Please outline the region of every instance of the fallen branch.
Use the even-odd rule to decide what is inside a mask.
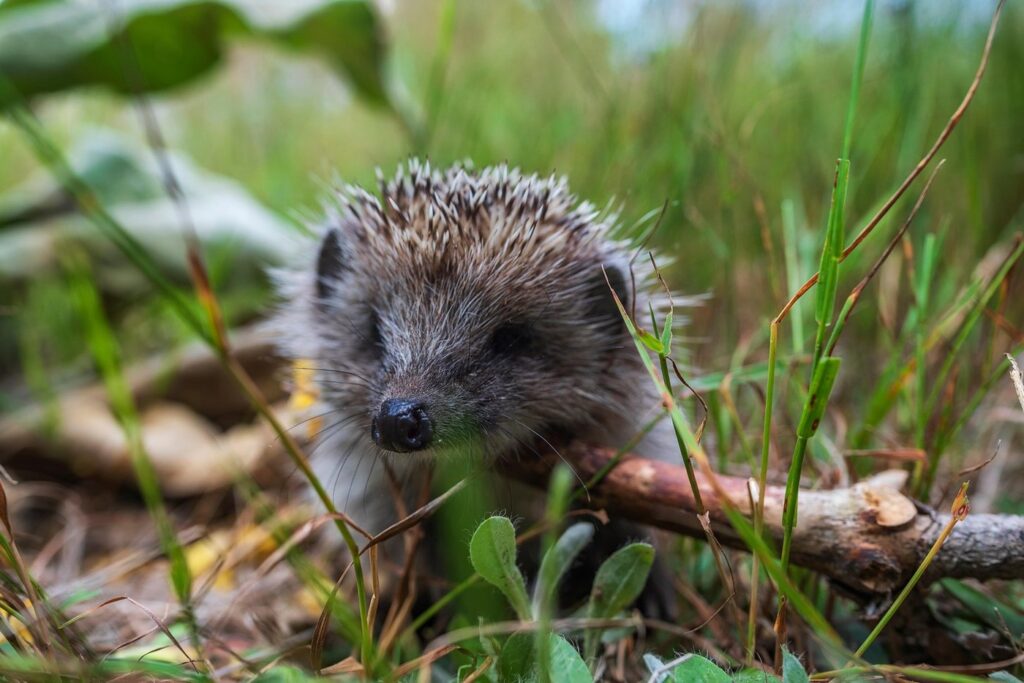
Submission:
[[[920,563],[949,518],[948,514],[929,515],[898,490],[905,480],[905,473],[892,471],[845,489],[801,492],[799,517],[793,538],[792,562],[827,575],[836,585],[862,598],[891,593],[901,588]],[[607,508],[609,512],[659,528],[703,539],[704,535],[695,511],[695,502],[682,464],[676,465],[629,456],[621,460],[600,483],[590,489],[589,506]],[[925,582],[945,577],[987,579],[1017,579],[1024,575],[1024,516],[975,514],[959,523],[924,577]],[[697,474],[698,484],[715,533],[722,544],[736,549],[747,549],[726,520],[721,499],[704,476]],[[540,457],[529,457],[502,465],[506,475],[533,486],[545,487],[549,472],[561,460],[549,450]],[[586,481],[615,457],[612,450],[573,444],[560,452]],[[777,542],[782,538],[782,509],[786,488],[769,485],[765,492],[765,532]],[[721,488],[739,509],[750,515],[747,478],[718,476]]]
[[[949,516],[920,513],[912,500],[899,492],[904,473],[896,477],[876,478],[850,488],[826,491],[801,491],[799,517],[793,541],[793,562],[828,575],[835,584],[863,598],[898,591],[922,560]],[[629,457],[622,460],[591,492],[591,505],[666,530],[704,538],[683,466]],[[1024,516],[972,514],[958,525],[925,576],[925,581],[946,577],[987,579],[1024,577]],[[171,399],[203,415],[216,418],[228,404],[234,413],[241,401],[230,395],[231,388],[214,391],[211,387],[223,385],[223,373],[209,349],[193,349],[171,364],[164,358],[139,365],[128,374],[133,394],[142,407]],[[33,446],[42,449],[49,443],[38,433],[44,412],[42,406],[32,406],[0,422],[0,462],[8,455]],[[274,388],[284,370],[262,334],[241,335],[235,352],[249,364],[260,382]],[[558,457],[544,444],[536,445],[547,457],[530,456],[503,465],[506,475],[541,488]],[[722,502],[708,482],[698,473],[696,479],[716,537],[727,547],[746,549],[723,515]],[[92,385],[63,396],[62,429],[51,449],[61,450],[60,434],[89,417],[81,406],[93,403],[105,407],[100,389]],[[561,450],[585,482],[613,460],[613,451],[576,444]],[[184,493],[226,486],[231,477],[213,477],[212,457],[198,451],[204,465],[183,468],[202,473],[201,486],[172,486],[173,476],[164,477],[167,488]],[[781,539],[781,514],[785,488],[769,486],[766,491],[766,532],[777,541]],[[740,509],[750,512],[746,478],[718,476],[722,488]],[[220,398],[212,415],[208,413],[210,401],[200,394],[199,387]],[[241,449],[242,453],[261,453],[271,436],[264,434],[255,448]],[[168,462],[182,462],[181,447],[171,448]],[[92,447],[84,450],[94,462],[100,451]],[[181,424],[176,422],[177,445],[182,439]]]

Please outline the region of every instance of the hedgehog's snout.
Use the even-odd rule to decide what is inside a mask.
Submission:
[[[379,447],[395,452],[408,452],[422,450],[430,445],[433,435],[433,423],[424,405],[416,401],[401,398],[384,400],[372,420],[371,433],[373,440]]]

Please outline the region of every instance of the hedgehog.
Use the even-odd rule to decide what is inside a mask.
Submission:
[[[663,314],[668,302],[647,259],[633,259],[637,245],[617,236],[616,214],[575,198],[565,177],[528,175],[502,164],[477,171],[463,164],[441,172],[413,159],[386,180],[378,170],[379,195],[348,184],[337,190],[317,231],[318,242],[303,264],[278,276],[283,302],[276,320],[283,354],[313,368],[326,416],[313,467],[347,512],[359,511],[361,522],[378,531],[388,520],[375,511],[388,496],[381,462],[402,473],[458,455],[486,463],[526,452],[536,440],[577,439],[614,448],[625,444],[662,407],[612,296],[613,289],[628,310]],[[670,431],[657,427],[632,450],[650,458],[679,457]]]

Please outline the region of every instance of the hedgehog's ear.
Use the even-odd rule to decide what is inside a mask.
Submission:
[[[319,299],[327,298],[332,292],[333,288],[342,275],[348,268],[342,246],[340,232],[336,229],[328,229],[320,245],[316,266],[316,289]]]
[[[594,277],[588,293],[589,304],[588,317],[612,333],[616,333],[625,329],[623,320],[609,288],[615,292],[627,312],[631,306],[631,291],[629,277],[620,266],[612,264],[604,264],[602,268],[598,268]]]

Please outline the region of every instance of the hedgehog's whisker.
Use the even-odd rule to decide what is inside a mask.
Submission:
[[[344,452],[334,475],[331,490],[332,496],[341,511],[351,514],[351,495],[353,483],[357,477],[363,463],[367,456],[367,451],[357,448],[357,442],[353,442]],[[338,489],[341,484],[346,469],[350,469],[348,489],[343,500],[338,494]]]
[[[518,419],[512,418],[516,423],[528,430],[543,441],[562,461],[569,469],[582,486],[589,500],[589,490],[585,481],[580,476],[575,468],[551,442],[541,434]]]
[[[317,451],[335,435],[336,433],[362,415],[357,412],[331,424],[321,429],[317,436],[318,442],[308,456],[311,458],[316,455]]]
[[[542,457],[540,453],[530,442],[523,439],[508,429],[499,425],[494,426],[512,440],[516,445],[524,447],[531,451],[538,459]]]
[[[364,479],[364,488],[361,497],[361,513],[364,518],[369,518],[369,513],[367,509],[367,494],[370,484],[373,480],[373,476],[376,466],[383,458],[373,457],[368,475]],[[376,533],[376,530],[371,530],[371,533]]]
[[[324,386],[337,387],[355,387],[361,389],[370,390],[373,388],[367,384],[358,381],[350,380],[334,380],[320,379],[317,383]]]
[[[341,474],[349,458],[350,458],[359,442],[354,440],[344,451],[338,459],[337,465],[333,468],[330,476],[329,487],[331,491],[332,500],[337,501],[337,488],[340,481]]]
[[[341,415],[341,419],[321,428],[317,433],[315,438],[318,442],[309,454],[310,458],[322,444],[328,431],[334,429],[339,428],[349,421],[358,417],[361,413],[357,412],[350,415],[341,414],[336,410],[328,410],[326,412],[308,417],[286,428],[286,431],[290,431],[310,422],[314,420],[323,418],[332,415]],[[289,478],[295,474],[298,470],[298,465],[294,464],[290,469],[288,476]],[[280,436],[275,436],[267,445],[275,443],[280,440]]]
[[[328,368],[312,366],[295,366],[295,369],[329,373],[341,374],[353,376],[370,384],[371,380],[363,375],[353,371],[345,370],[334,368]]]
[[[374,461],[378,460],[372,454],[367,451],[361,450],[354,470],[350,479],[342,507],[341,508],[346,511],[350,511],[351,499],[353,488],[363,464],[367,460],[367,456]],[[364,485],[369,483],[369,477],[364,478]],[[339,484],[340,482],[340,471],[339,473]]]
[[[323,418],[336,414],[336,411],[332,409],[322,413],[310,416],[285,428],[285,431],[290,431],[315,420]],[[280,437],[275,437],[272,443],[280,439]]]

